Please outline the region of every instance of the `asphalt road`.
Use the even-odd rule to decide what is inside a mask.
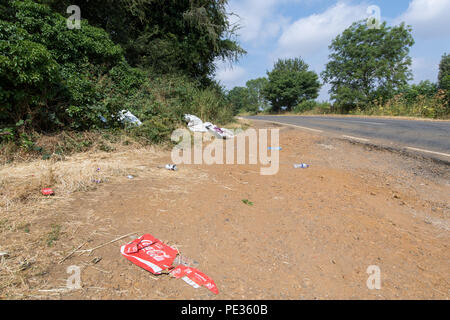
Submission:
[[[329,132],[337,135],[369,142],[383,141],[402,147],[421,152],[425,152],[445,157],[450,160],[450,121],[429,121],[375,118],[316,116],[250,116],[243,118],[258,120],[262,120],[298,126],[304,129],[319,132]]]

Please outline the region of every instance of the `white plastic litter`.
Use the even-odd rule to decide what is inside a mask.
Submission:
[[[191,131],[196,132],[207,132],[208,130],[205,125],[201,119],[193,115],[187,114],[185,114],[184,117],[186,122],[188,122],[188,127]]]
[[[142,124],[142,122],[134,115],[129,111],[125,110],[123,110],[119,112],[119,119],[121,122],[125,122],[134,124],[137,126],[141,126]]]
[[[209,122],[204,122],[199,118],[196,116],[188,114],[185,114],[185,119],[188,123],[188,127],[191,131],[196,132],[209,132],[216,136],[217,137],[223,139],[230,139],[234,137],[234,133],[230,130],[225,128],[220,128]]]

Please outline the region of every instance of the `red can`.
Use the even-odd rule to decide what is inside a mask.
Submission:
[[[41,190],[42,194],[45,195],[53,195],[54,193],[54,191],[50,188],[45,188]]]

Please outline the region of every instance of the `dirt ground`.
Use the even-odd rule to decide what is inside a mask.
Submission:
[[[280,132],[280,169],[277,175],[265,176],[259,175],[259,165],[183,165],[175,172],[156,168],[159,164],[171,163],[169,151],[142,159],[134,179],[128,179],[125,174],[91,191],[74,193],[67,199],[53,199],[40,209],[40,218],[34,221],[26,233],[19,228],[1,236],[0,251],[10,251],[10,257],[2,260],[3,274],[22,274],[14,284],[0,289],[0,297],[8,299],[419,299],[448,299],[450,295],[450,171],[448,165],[421,158],[416,158],[278,125]],[[130,236],[93,251],[91,255],[76,253],[59,263],[82,244],[80,250],[92,248],[133,232],[138,236],[148,233],[179,249],[183,255],[195,261],[199,269],[216,281],[220,294],[215,296],[205,288],[195,289],[184,282],[165,275],[155,276],[126,260],[119,252],[120,246],[137,237]],[[70,265],[81,266],[82,289],[68,292],[63,289],[69,276],[66,270]],[[51,247],[45,245],[33,231],[44,225],[50,230],[55,224],[61,227]],[[366,271],[370,265],[380,266],[381,274],[381,290],[370,290],[366,284],[369,275]],[[294,169],[293,163],[309,163],[309,169]],[[15,241],[26,238],[27,246],[16,248]],[[272,128],[270,124],[254,122],[256,128]],[[242,203],[247,198],[253,205]]]

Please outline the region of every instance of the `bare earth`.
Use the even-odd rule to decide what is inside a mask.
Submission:
[[[35,261],[22,285],[22,293],[7,294],[0,289],[0,297],[18,299],[323,299],[448,299],[450,295],[450,171],[448,165],[425,159],[414,158],[286,127],[280,131],[280,171],[274,176],[260,176],[258,165],[182,165],[177,172],[156,169],[157,165],[171,162],[169,152],[141,163],[143,169],[133,180],[123,176],[93,191],[76,193],[67,201],[54,203],[50,209],[42,209],[42,219],[33,223],[30,235],[17,231],[9,238],[2,237],[1,249],[13,250],[15,239],[30,237],[29,246],[22,251]],[[165,275],[155,276],[124,259],[119,252],[120,246],[136,237],[131,236],[95,250],[91,255],[77,253],[60,263],[74,249],[87,242],[81,249],[92,248],[135,231],[137,236],[149,233],[171,245],[176,245],[183,255],[199,263],[197,268],[215,280],[220,292],[217,296],[204,288],[194,289],[184,282]],[[62,226],[60,236],[51,249],[33,240],[33,229],[41,225],[49,226],[56,223]],[[71,265],[82,266],[81,278],[83,289],[67,292],[56,290],[65,286],[68,275],[65,270]],[[369,290],[366,284],[369,275],[365,272],[370,265],[379,265],[381,272],[381,290]],[[293,163],[309,163],[309,169],[293,169]],[[272,126],[259,122],[254,122],[256,128]],[[247,198],[253,205],[242,203]]]

